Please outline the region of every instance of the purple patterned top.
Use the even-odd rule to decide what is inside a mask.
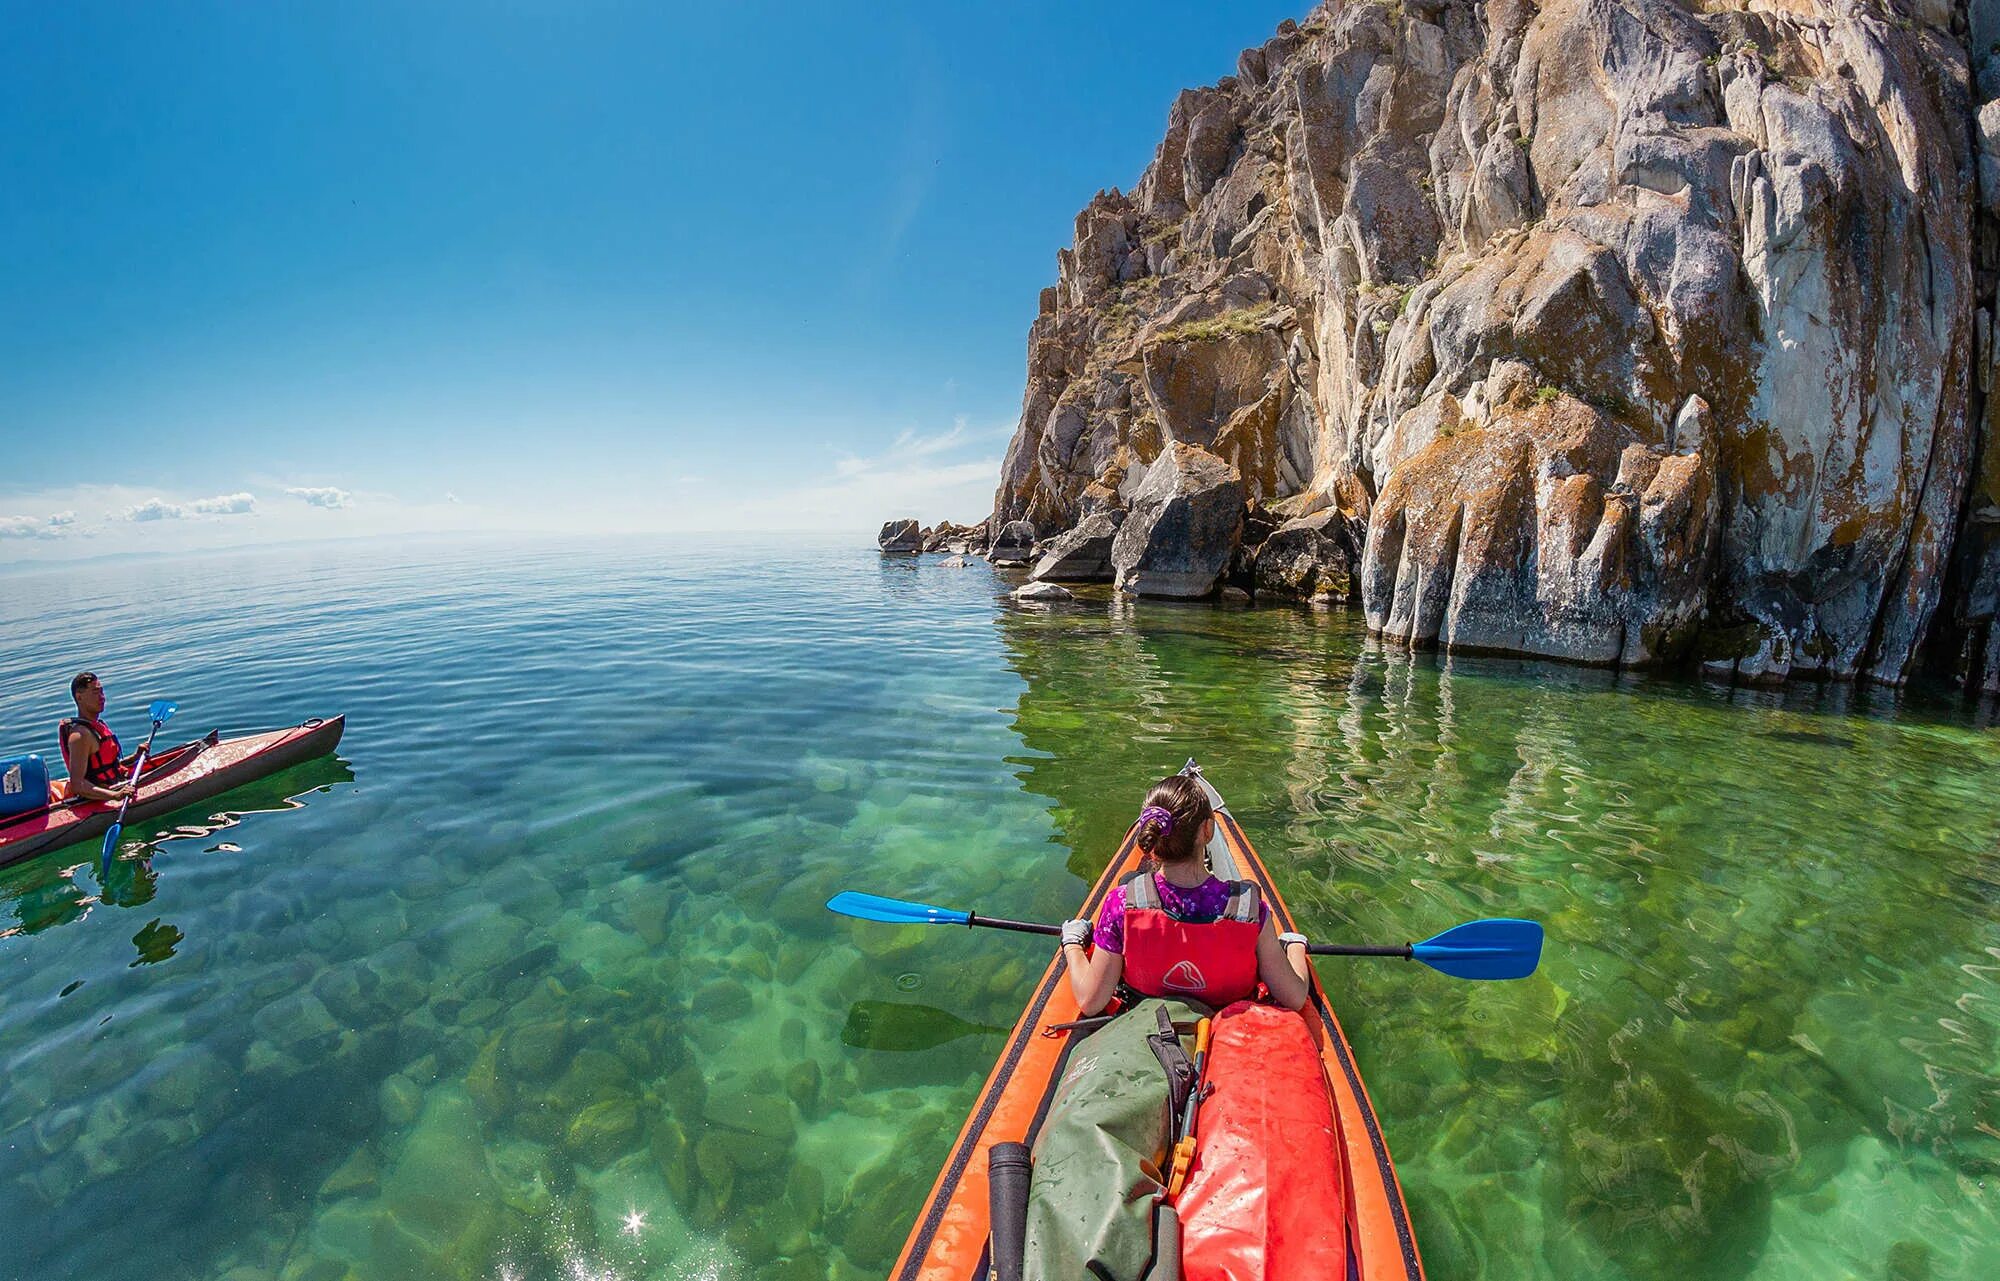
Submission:
[[[1168,882],[1163,874],[1155,872],[1154,879],[1165,908],[1177,916],[1199,920],[1218,918],[1228,904],[1229,884],[1211,874],[1202,884],[1186,890]],[[1125,886],[1121,884],[1113,888],[1101,906],[1093,934],[1094,947],[1122,955],[1124,938]],[[1260,898],[1258,923],[1261,927],[1268,914],[1268,907]]]

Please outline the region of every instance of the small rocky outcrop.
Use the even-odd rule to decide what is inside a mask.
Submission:
[[[1196,448],[1236,470],[1242,499],[1290,518],[1329,512],[1319,531],[1361,557],[1351,568],[1371,626],[1411,644],[1498,649],[1625,665],[1699,655],[1717,672],[1754,681],[1801,673],[1902,682],[1924,651],[1971,683],[2000,688],[2000,398],[1992,396],[2000,274],[2000,0],[1942,3],[1428,0],[1391,4],[1338,0],[1242,55],[1236,74],[1174,101],[1155,158],[1131,191],[1101,191],[1082,211],[1029,331],[1023,412],[1003,463],[993,519],[1062,532],[1095,513],[1129,510],[1120,545],[1146,537],[1139,494],[1168,453]]]
[[[1032,556],[1037,539],[1035,525],[1027,520],[1013,520],[999,524],[987,556],[991,563],[1002,566],[1017,566],[1026,564]]]
[[[1352,595],[1353,561],[1342,539],[1345,527],[1338,513],[1330,509],[1283,523],[1262,540],[1252,556],[1249,577],[1253,596],[1268,599],[1290,599],[1323,602],[1345,602]]]
[[[1111,556],[1118,591],[1139,596],[1179,599],[1203,598],[1214,593],[1240,542],[1245,511],[1244,482],[1238,470],[1217,456],[1195,445],[1177,444],[1150,464],[1131,499],[1130,511],[1114,537]]]
[[[1041,545],[1030,573],[1030,579],[1053,582],[1110,582],[1115,578],[1111,558],[1114,538],[1125,514],[1120,510],[1089,515],[1074,528]]]
[[[886,522],[878,535],[878,546],[884,554],[916,554],[923,549],[923,535],[918,521],[914,519],[899,519]]]
[[[986,524],[962,525],[946,521],[924,532],[921,547],[926,552],[942,552],[954,555],[962,555],[982,549],[985,543]]]

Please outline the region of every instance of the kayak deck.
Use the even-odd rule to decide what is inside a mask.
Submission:
[[[149,761],[125,818],[127,825],[168,814],[288,767],[329,753],[336,749],[344,729],[344,716],[310,719],[297,726],[229,739],[214,735],[163,750]],[[117,806],[98,802],[65,802],[0,820],[0,867],[103,834],[116,818]]]
[[[999,1141],[1034,1144],[1068,1057],[1073,1035],[1043,1029],[1081,1017],[1058,954],[1043,973],[958,1136],[890,1276],[895,1281],[982,1281],[987,1276],[989,1219],[987,1150]],[[1308,1005],[1301,1012],[1320,1051],[1321,1065],[1338,1124],[1349,1187],[1349,1235],[1356,1263],[1349,1275],[1359,1281],[1421,1281],[1423,1271],[1394,1165],[1348,1043],[1315,973]],[[1248,879],[1258,884],[1281,932],[1295,926],[1265,866],[1213,787],[1201,779],[1216,810],[1216,831],[1207,853],[1212,871],[1224,879]],[[1078,913],[1092,920],[1110,889],[1148,862],[1129,833]]]

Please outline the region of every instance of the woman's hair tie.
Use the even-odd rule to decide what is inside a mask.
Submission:
[[[1160,836],[1170,835],[1174,827],[1174,817],[1171,811],[1161,806],[1147,806],[1140,812],[1139,823],[1143,825],[1150,821],[1155,821],[1160,825]]]

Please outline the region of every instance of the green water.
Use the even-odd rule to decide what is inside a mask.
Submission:
[[[0,1275],[273,1278],[859,1278],[883,1274],[1047,952],[1036,939],[845,923],[818,905],[848,887],[1048,920],[1069,914],[1153,780],[1198,755],[1317,938],[1401,942],[1480,914],[1537,916],[1552,938],[1542,973],[1522,984],[1468,985],[1398,962],[1320,962],[1375,1096],[1433,1278],[1987,1278],[2000,1272],[2000,744],[1977,716],[1938,694],[1806,688],[1773,695],[1495,660],[1411,659],[1368,643],[1350,615],[1085,602],[1052,610],[1010,607],[993,570],[881,561],[862,547],[773,544],[349,547],[0,577],[0,752],[44,747],[74,666],[103,672],[128,738],[147,698],[178,697],[189,733],[350,713],[340,756],[137,832],[104,887],[88,848],[0,873]]]

